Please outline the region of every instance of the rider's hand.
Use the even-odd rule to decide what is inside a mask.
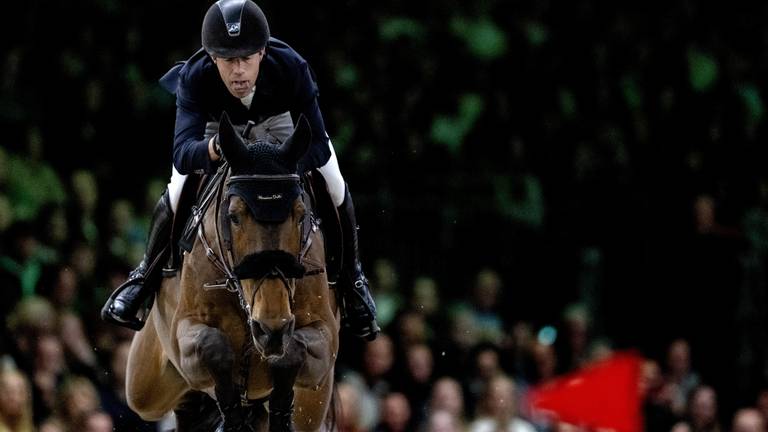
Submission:
[[[218,133],[209,140],[208,148],[209,156],[212,161],[218,161],[221,157],[220,148],[218,144]]]

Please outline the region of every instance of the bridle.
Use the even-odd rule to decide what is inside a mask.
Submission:
[[[257,292],[268,278],[278,278],[289,295],[290,310],[293,314],[296,279],[301,278],[294,275],[287,276],[276,266],[258,280],[248,303],[240,278],[236,275],[235,268],[236,259],[233,249],[233,242],[231,228],[228,218],[229,197],[225,195],[226,188],[235,183],[244,182],[296,182],[301,190],[300,195],[306,208],[306,212],[300,223],[301,230],[298,263],[303,264],[312,244],[312,233],[319,229],[319,222],[314,216],[311,210],[311,201],[303,186],[301,176],[294,174],[264,175],[231,175],[231,167],[225,162],[208,183],[199,200],[199,205],[193,207],[192,224],[197,226],[197,235],[208,259],[223,276],[215,281],[203,284],[203,290],[223,289],[237,296],[239,306],[244,318],[250,337],[245,338],[241,368],[241,403],[247,406],[247,381],[251,354],[256,351],[265,359],[264,349],[257,344],[255,326],[259,324],[252,318],[252,310]],[[215,241],[213,245],[206,235],[203,219],[208,209],[215,201],[216,216],[214,220]],[[325,270],[321,267],[306,271],[305,275],[320,274]]]

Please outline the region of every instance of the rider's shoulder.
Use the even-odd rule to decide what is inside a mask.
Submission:
[[[305,65],[307,62],[295,49],[285,42],[274,37],[270,37],[266,57],[267,61],[273,63],[278,66],[284,68],[294,68]]]
[[[214,67],[213,61],[206,51],[201,48],[196,52],[187,60],[185,62],[179,73],[183,81],[191,81],[202,76]]]

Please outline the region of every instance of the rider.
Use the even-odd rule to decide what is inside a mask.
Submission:
[[[337,208],[342,230],[344,257],[338,284],[342,300],[342,324],[354,334],[370,341],[380,332],[376,320],[376,308],[359,260],[357,228],[354,208],[349,189],[341,174],[333,147],[327,134],[318,103],[318,90],[314,75],[307,62],[286,43],[270,36],[268,23],[261,9],[252,0],[220,0],[208,9],[202,24],[202,48],[185,62],[174,67],[160,82],[165,87],[175,91],[177,103],[173,156],[174,164],[171,180],[154,211],[144,259],[109,299],[102,310],[102,317],[107,321],[137,329],[144,325],[136,316],[141,306],[157,287],[161,265],[167,257],[173,215],[177,210],[186,173],[215,173],[221,159],[217,135],[207,136],[206,125],[219,119],[224,110],[228,113],[234,124],[257,123],[253,129],[281,143],[293,129],[294,123],[302,113],[309,121],[312,131],[312,145],[300,164],[303,172],[314,169],[322,175],[332,202]]]

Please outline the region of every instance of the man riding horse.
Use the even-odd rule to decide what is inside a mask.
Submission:
[[[360,338],[372,341],[380,331],[376,321],[376,308],[359,260],[356,217],[349,189],[341,174],[333,147],[327,134],[318,103],[318,90],[314,75],[307,62],[286,43],[270,36],[268,23],[261,9],[252,0],[220,0],[208,9],[202,24],[202,48],[185,62],[173,68],[161,81],[165,87],[174,90],[177,100],[172,176],[168,187],[155,208],[149,233],[144,259],[109,299],[102,310],[103,320],[138,330],[145,324],[136,316],[142,306],[159,285],[161,270],[168,258],[173,220],[178,208],[187,173],[214,173],[222,161],[217,132],[210,137],[210,122],[218,120],[223,112],[227,112],[235,124],[245,125],[251,120],[262,137],[280,143],[293,129],[294,122],[303,114],[309,121],[313,137],[310,149],[300,163],[302,173],[314,170],[322,176],[333,204],[337,208],[343,239],[342,267],[337,285],[341,294],[342,325]]]

